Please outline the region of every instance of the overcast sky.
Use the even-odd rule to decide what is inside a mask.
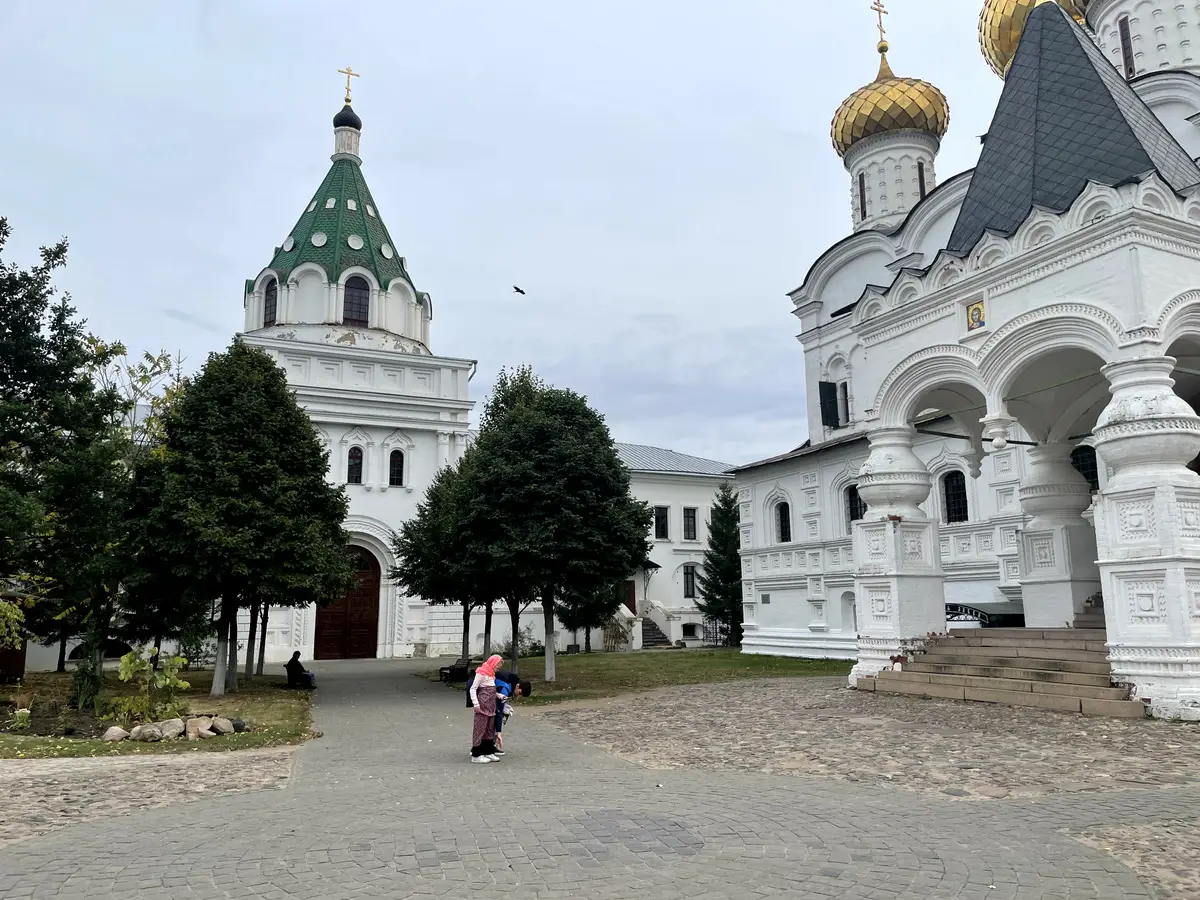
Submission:
[[[822,250],[850,231],[848,178],[829,142],[829,120],[844,96],[875,77],[877,32],[868,0],[608,0],[598,3],[539,0],[457,0],[336,3],[311,0],[179,0],[162,2],[0,0],[0,98],[5,113],[0,152],[0,210],[16,231],[7,255],[27,265],[40,244],[71,238],[70,268],[60,280],[99,335],[134,349],[180,351],[194,368],[242,327],[242,283],[262,269],[304,209],[327,169],[346,64],[363,73],[354,86],[355,109],[364,120],[363,167],[379,209],[418,287],[434,297],[433,352],[480,360],[473,398],[481,401],[499,367],[529,362],[550,382],[580,390],[605,414],[616,438],[740,463],[786,451],[805,439],[802,352],[787,296]],[[938,162],[939,181],[974,164],[1002,85],[980,56],[975,32],[980,0],[891,0],[888,24],[895,73],[933,81],[949,96],[953,119]]]

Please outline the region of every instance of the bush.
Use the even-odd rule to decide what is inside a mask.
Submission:
[[[31,710],[27,708],[18,708],[11,714],[10,725],[13,731],[22,731],[26,730],[30,727],[31,715]]]
[[[180,634],[178,640],[179,654],[188,661],[185,667],[185,671],[192,666],[199,668],[211,667],[215,664],[217,643],[213,631],[213,626],[206,621],[203,625],[187,629]]]
[[[185,709],[178,695],[189,688],[190,684],[177,677],[189,661],[181,656],[160,656],[158,670],[153,670],[149,658],[159,652],[156,648],[148,654],[137,649],[121,657],[119,675],[122,682],[135,682],[138,687],[138,694],[132,697],[115,698],[111,704],[114,717],[124,726],[140,722],[152,722],[180,716]]]
[[[545,645],[541,642],[537,641],[533,638],[531,625],[527,625],[518,631],[517,638],[517,655],[521,658],[539,657],[545,655]],[[494,651],[508,660],[513,657],[513,642],[511,635]]]

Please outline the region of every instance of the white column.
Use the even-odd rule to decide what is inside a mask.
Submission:
[[[854,523],[855,592],[859,623],[858,660],[849,678],[852,686],[860,676],[870,676],[891,665],[891,656],[906,655],[930,634],[946,631],[945,603],[937,524],[919,509],[931,490],[931,475],[912,449],[915,429],[906,427],[881,429],[868,433],[872,453],[861,469],[858,482],[859,497],[869,506],[864,519]]]
[[[1108,364],[1103,370],[1114,396],[1092,432],[1098,456],[1113,472],[1095,507],[1095,525],[1113,679],[1133,685],[1136,697],[1149,700],[1153,716],[1200,721],[1200,477],[1186,467],[1200,452],[1200,418],[1173,389],[1174,358],[1149,356]]]
[[[1021,582],[1026,626],[1032,628],[1069,628],[1084,610],[1086,601],[1100,591],[1100,576],[1095,561],[1097,553],[1094,527],[1081,517],[1091,504],[1090,486],[1070,462],[1072,447],[1066,444],[1050,444],[1032,448],[1028,453],[1028,473],[1019,492],[1023,512],[1032,517],[1021,534]]]
[[[449,452],[449,444],[450,434],[441,430],[437,433],[438,451],[438,469],[446,467],[450,463]]]

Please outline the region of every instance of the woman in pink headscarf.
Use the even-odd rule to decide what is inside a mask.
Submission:
[[[496,753],[495,740],[496,696],[495,673],[504,660],[498,655],[491,655],[476,671],[468,693],[474,710],[474,717],[471,758],[473,763],[489,763],[498,761],[500,757]]]

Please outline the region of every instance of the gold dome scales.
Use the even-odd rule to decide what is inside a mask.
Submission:
[[[1084,15],[1091,0],[986,0],[979,19],[979,38],[982,52],[990,67],[1003,78],[1015,55],[1027,18],[1034,7],[1046,2],[1058,2],[1080,25],[1085,23]]]
[[[881,57],[879,70],[875,80],[851,94],[838,109],[832,122],[831,137],[838,154],[843,157],[857,143],[872,136],[906,130],[916,130],[931,134],[940,139],[949,126],[949,104],[943,93],[935,86],[919,79],[896,77],[891,69],[887,57],[889,46],[884,36],[883,15],[888,13],[878,0],[871,7],[879,16],[880,41],[878,47]]]

